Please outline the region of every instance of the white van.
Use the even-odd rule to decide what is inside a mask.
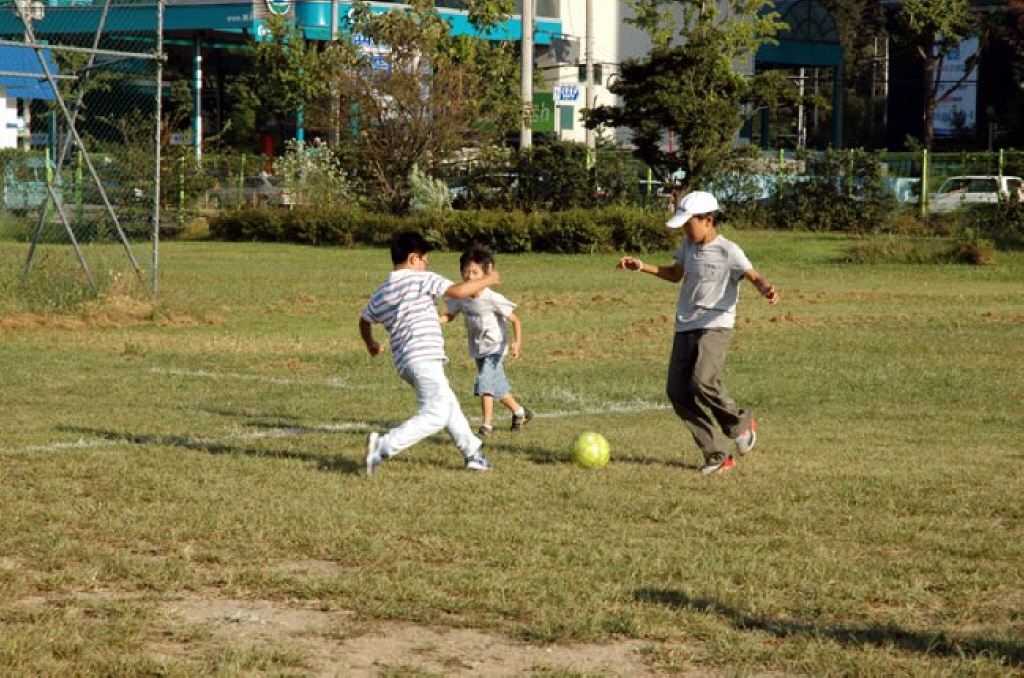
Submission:
[[[943,182],[938,191],[928,196],[928,210],[932,213],[945,213],[955,211],[964,205],[975,204],[996,203],[1002,200],[1021,200],[1024,196],[1024,181],[1020,177],[991,175],[952,176]]]

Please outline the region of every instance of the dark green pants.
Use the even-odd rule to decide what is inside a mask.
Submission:
[[[733,439],[743,433],[750,424],[750,413],[737,408],[719,377],[732,336],[731,329],[710,329],[676,333],[669,365],[666,391],[675,411],[689,429],[696,444],[706,459],[717,454],[731,455],[733,449]]]

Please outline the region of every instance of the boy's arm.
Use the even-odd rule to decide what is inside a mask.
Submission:
[[[475,280],[467,281],[449,286],[443,295],[448,298],[457,299],[469,298],[477,294],[485,288],[500,284],[500,276],[493,265],[488,272],[482,277]]]
[[[617,265],[617,269],[627,270],[649,274],[664,280],[675,283],[683,279],[683,269],[681,265],[678,261],[674,262],[670,265],[661,266],[646,264],[641,259],[630,256],[626,256],[621,258]]]
[[[513,360],[518,360],[521,354],[522,332],[521,321],[515,313],[510,313],[507,317],[507,321],[511,323],[513,332],[513,340],[510,346],[510,355]]]
[[[780,298],[773,285],[770,284],[766,278],[753,268],[744,271],[744,277],[753,284],[763,296],[767,299],[770,304],[777,304]]]
[[[373,337],[371,323],[361,316],[359,322],[359,328],[360,334],[366,346],[367,351],[371,356],[375,356],[383,352],[384,346],[378,342]]]

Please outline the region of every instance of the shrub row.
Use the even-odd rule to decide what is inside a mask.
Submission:
[[[244,210],[222,214],[210,220],[211,237],[232,241],[290,242],[301,244],[345,246],[386,246],[393,234],[399,230],[414,229],[430,234],[442,249],[460,250],[474,243],[487,245],[497,252],[508,253],[537,252],[562,253],[588,253],[606,251],[648,252],[672,249],[678,244],[682,232],[665,229],[666,213],[625,207],[615,207],[598,210],[570,210],[559,212],[529,213],[514,211],[452,211],[440,216],[413,215],[399,216],[342,209]]]
[[[541,252],[558,253],[583,253],[605,251],[647,252],[674,249],[683,233],[664,228],[666,212],[627,207],[610,207],[601,209],[527,213],[503,210],[481,210],[449,211],[440,216],[420,215],[399,216],[349,209],[244,210],[224,213],[210,220],[210,233],[213,238],[234,241],[290,242],[311,245],[384,247],[396,231],[412,228],[431,234],[442,249],[460,250],[474,243],[484,244],[501,253]],[[980,205],[949,215],[934,215],[923,221],[910,208],[898,209],[882,200],[835,195],[834,187],[817,193],[815,202],[795,193],[785,193],[789,197],[799,195],[799,205],[782,198],[761,203],[736,201],[724,205],[733,226],[875,234],[938,235],[968,241],[983,239],[1002,249],[1024,248],[1024,203],[1006,202],[996,205]]]

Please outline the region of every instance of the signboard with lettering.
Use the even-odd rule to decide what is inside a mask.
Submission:
[[[539,93],[535,92],[533,95],[531,130],[535,132],[555,132],[555,110],[553,95],[549,93]]]
[[[553,91],[554,100],[560,103],[580,101],[580,88],[576,85],[556,85]]]

